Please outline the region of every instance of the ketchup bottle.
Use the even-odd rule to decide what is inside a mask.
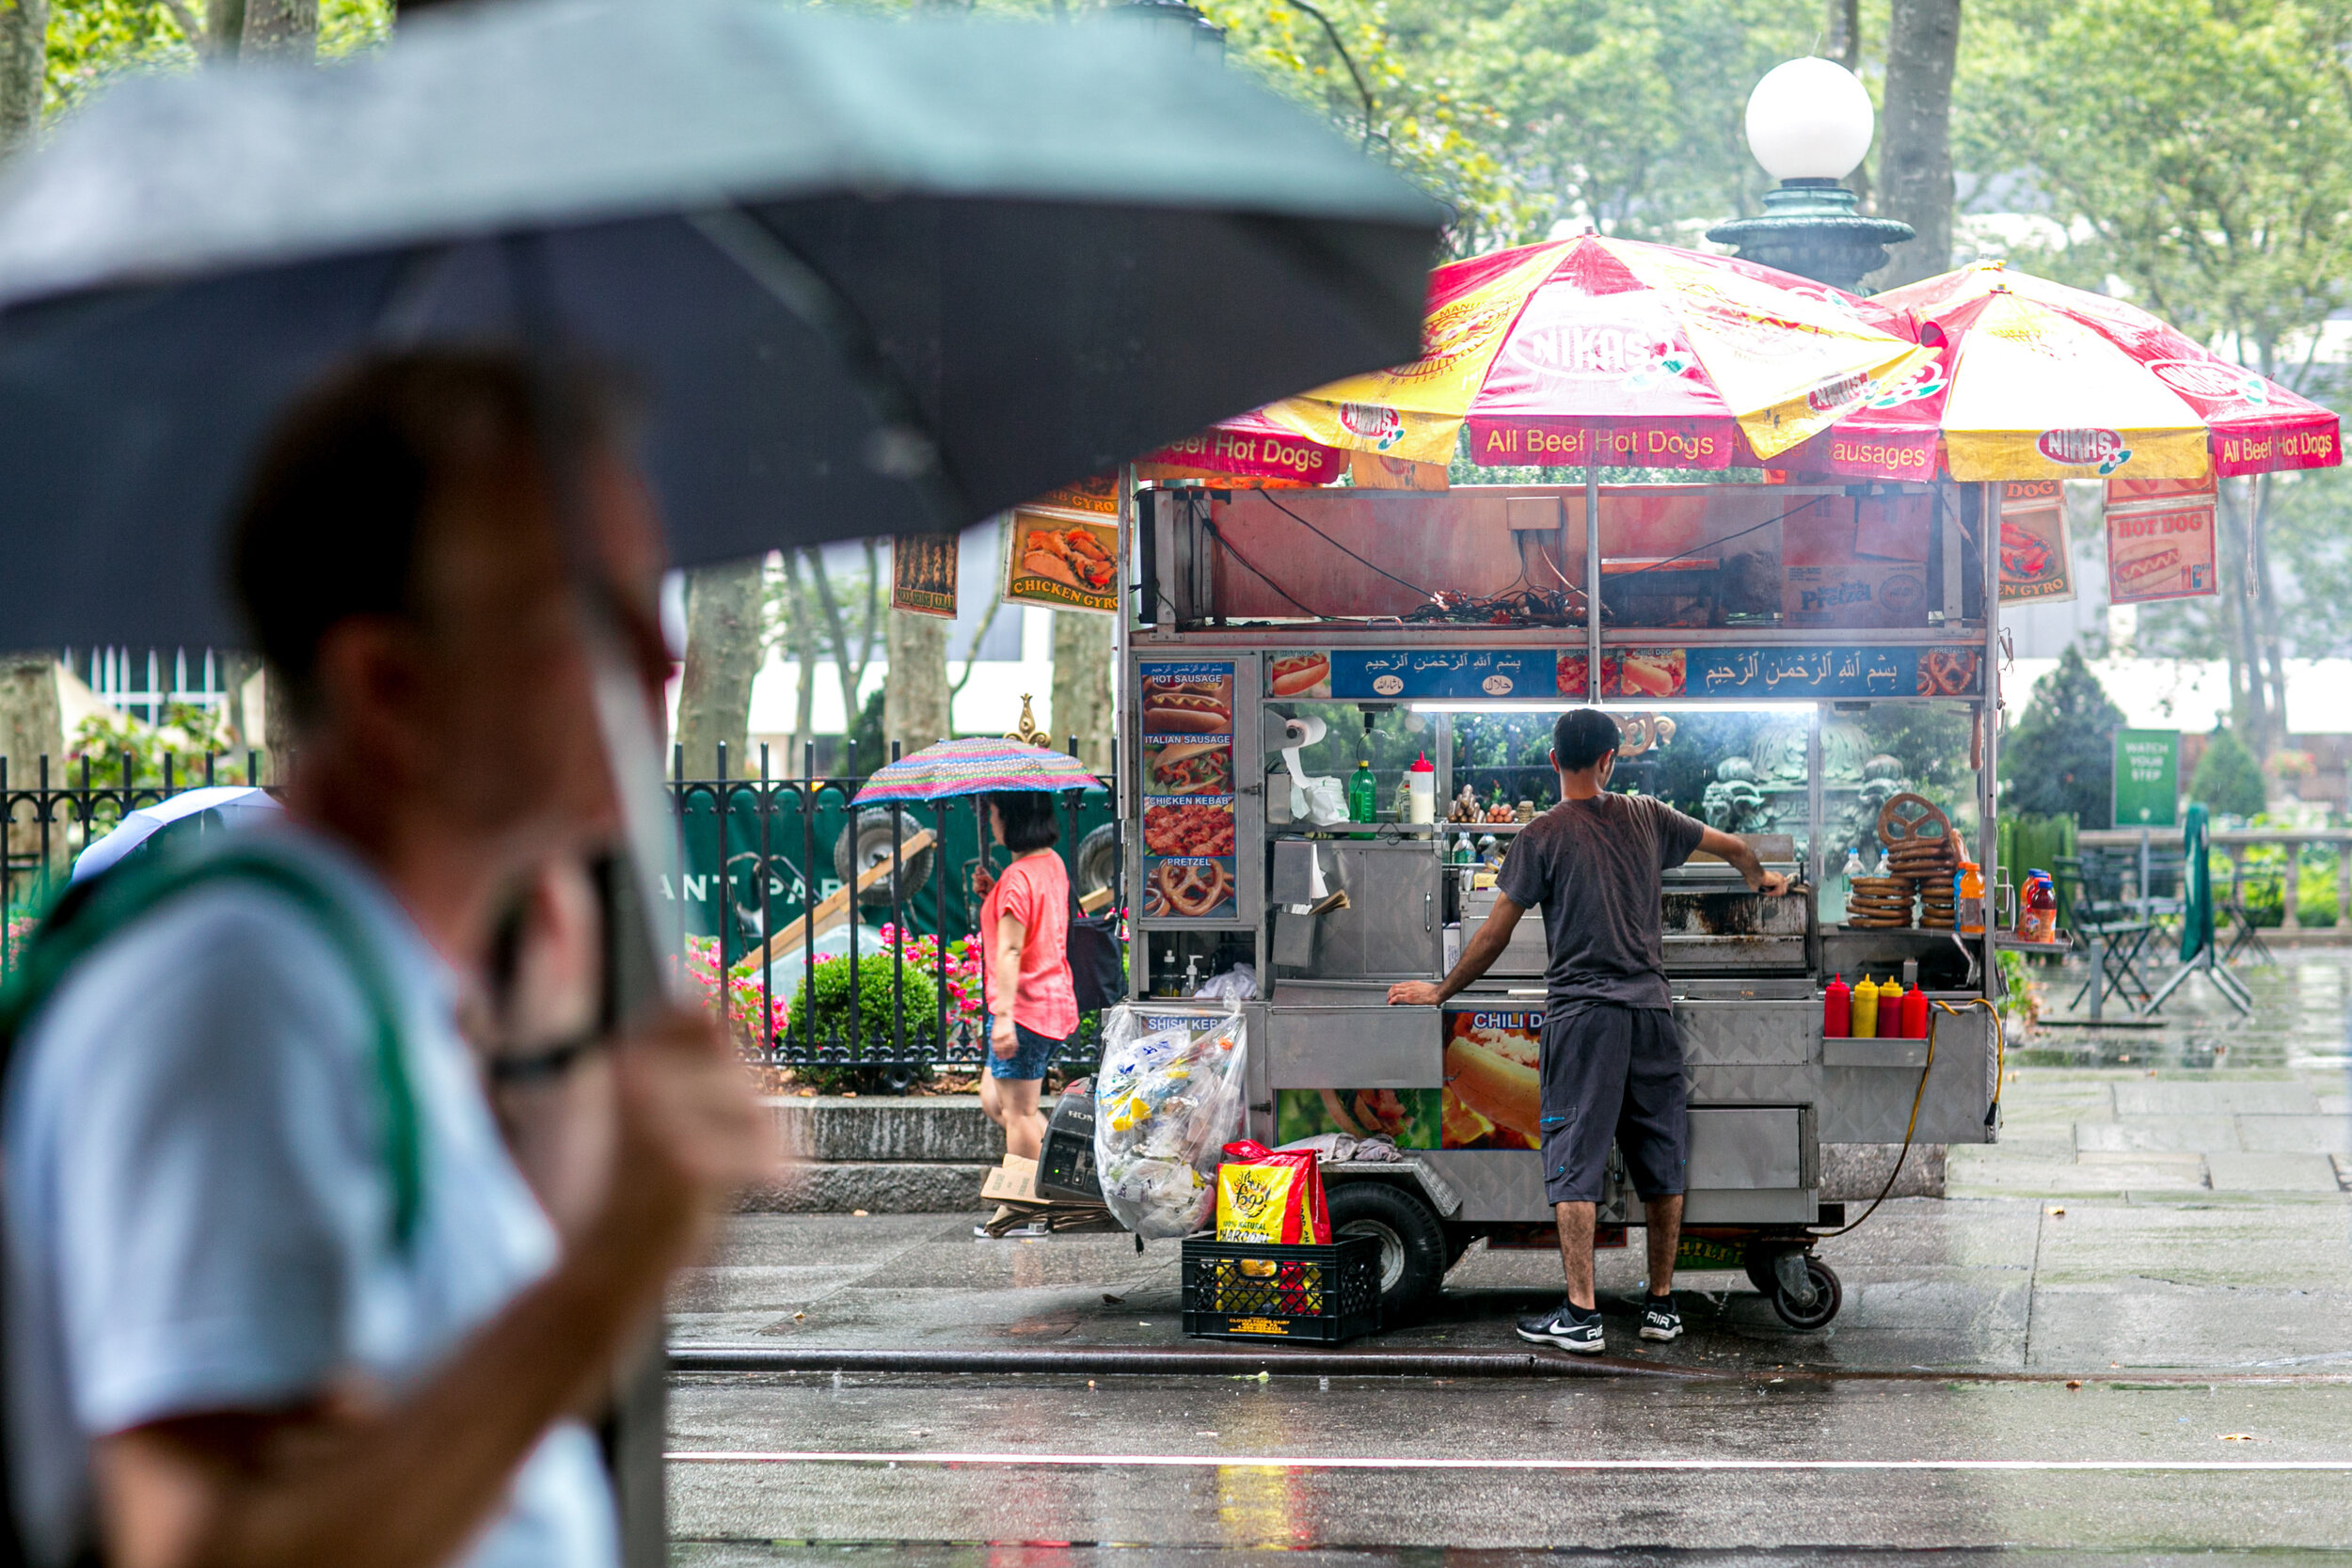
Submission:
[[[1902,1037],[1924,1039],[1928,1034],[1930,1019],[1930,1004],[1923,988],[1915,986],[1904,996],[1901,1006]]]
[[[1851,1022],[1851,991],[1840,974],[1835,975],[1824,995],[1822,1028],[1824,1037],[1840,1038],[1849,1037]]]

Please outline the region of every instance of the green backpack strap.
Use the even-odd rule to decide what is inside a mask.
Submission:
[[[310,871],[262,847],[249,845],[184,856],[136,860],[67,891],[30,936],[0,997],[0,1062],[12,1055],[21,1031],[80,959],[128,926],[184,893],[223,883],[263,887],[294,903],[329,938],[360,989],[372,1020],[371,1060],[379,1098],[386,1166],[393,1196],[393,1241],[404,1250],[414,1234],[422,1196],[421,1124],[404,1052],[400,1011],[378,950],[351,911]]]

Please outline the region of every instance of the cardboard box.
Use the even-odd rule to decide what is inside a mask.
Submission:
[[[1042,1201],[1035,1188],[1036,1162],[1008,1153],[999,1167],[990,1172],[984,1180],[982,1194],[983,1198],[1003,1202],[1039,1203]]]
[[[1783,614],[1785,625],[1794,627],[1901,627],[1925,626],[1928,604],[1926,563],[1928,531],[1918,497],[1852,499],[1824,498],[1822,504],[1793,512],[1782,520]]]

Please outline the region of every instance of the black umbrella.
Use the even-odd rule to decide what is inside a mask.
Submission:
[[[532,319],[637,375],[649,394],[648,460],[682,564],[838,537],[955,527],[1275,397],[1415,355],[1425,269],[1443,214],[1429,198],[1237,75],[1127,26],[883,22],[741,0],[524,0],[446,21],[421,21],[381,55],[330,69],[213,71],[129,83],[71,123],[0,190],[0,644],[233,642],[217,580],[216,531],[261,433],[290,394],[339,359],[375,345],[518,337]]]

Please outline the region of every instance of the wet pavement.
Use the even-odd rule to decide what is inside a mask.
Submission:
[[[1033,1351],[1037,1373],[679,1377],[673,1395],[675,1560],[703,1568],[806,1561],[1189,1564],[1267,1547],[1336,1562],[1893,1562],[1964,1551],[2036,1562],[2338,1561],[2352,1549],[2352,1231],[2343,1023],[2352,961],[2308,952],[2249,973],[2260,1008],[2239,1023],[2196,981],[2164,1031],[2050,1030],[2011,1054],[2001,1145],[1952,1151],[1952,1198],[1897,1200],[1820,1250],[1844,1278],[1845,1308],[1824,1331],[1791,1333],[1736,1273],[1683,1274],[1684,1340],[1647,1348],[1632,1336],[1639,1249],[1601,1255],[1612,1357],[1635,1375],[1564,1378],[1288,1376],[1272,1352],[1267,1377],[1054,1374],[1052,1355],[1079,1346],[1182,1350],[1176,1246],[1109,1236],[975,1242],[971,1216],[741,1216],[718,1263],[690,1280],[673,1305],[677,1344]],[[1522,1352],[1509,1319],[1558,1298],[1553,1254],[1475,1248],[1451,1275],[1441,1305],[1376,1345],[1426,1352]]]

